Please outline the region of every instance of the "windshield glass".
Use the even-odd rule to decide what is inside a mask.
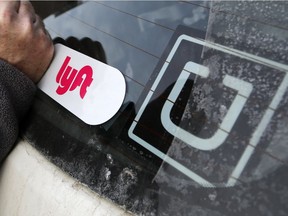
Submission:
[[[42,10],[45,24],[55,42],[63,44],[101,61],[118,69],[125,77],[127,88],[124,102],[118,113],[109,121],[98,126],[91,126],[84,123],[40,90],[39,89],[29,115],[23,125],[23,137],[43,153],[49,160],[96,192],[134,213],[148,215],[287,215],[288,127],[288,90],[288,22],[287,17],[288,3],[284,1],[265,1],[257,2],[219,1],[215,2],[189,1],[178,2],[170,1],[114,1],[70,2],[34,2],[36,9]]]

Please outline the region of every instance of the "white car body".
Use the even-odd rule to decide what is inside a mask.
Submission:
[[[20,141],[1,166],[0,177],[0,216],[54,216],[58,215],[65,216],[91,216],[96,215],[111,216],[119,215],[123,216],[130,215],[127,211],[108,200],[101,197],[87,187],[65,173],[49,161],[31,145],[24,141]]]

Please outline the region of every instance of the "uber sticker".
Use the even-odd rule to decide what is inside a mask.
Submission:
[[[114,68],[65,46],[60,44],[55,44],[55,56],[50,66],[38,85],[38,87],[52,98],[87,124],[94,125],[102,124],[114,116],[121,106],[125,96],[126,86],[124,78],[120,71]]]
[[[232,186],[236,184],[252,155],[281,100],[288,86],[287,66],[268,59],[205,40],[205,34],[180,25],[175,32],[160,60],[151,79],[151,83],[148,90],[144,92],[144,99],[140,101],[140,108],[128,132],[130,138],[172,166],[179,171],[199,184],[209,187],[220,186]],[[171,147],[172,141],[178,144]],[[269,141],[264,140],[262,146]]]

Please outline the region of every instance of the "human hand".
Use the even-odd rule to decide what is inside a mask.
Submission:
[[[54,47],[51,39],[40,17],[35,12],[31,3],[27,1],[6,1],[0,0],[0,59],[4,60],[16,67],[28,76],[35,83],[39,81],[47,69],[53,57],[54,51]]]

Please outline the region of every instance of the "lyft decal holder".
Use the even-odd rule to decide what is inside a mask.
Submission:
[[[79,118],[86,123],[90,125],[99,125],[109,120],[116,114],[123,102],[125,96],[126,88],[125,79],[120,71],[112,67],[92,58],[60,44],[55,44],[55,56],[50,66],[43,77],[39,82],[38,87],[57,102]]]

